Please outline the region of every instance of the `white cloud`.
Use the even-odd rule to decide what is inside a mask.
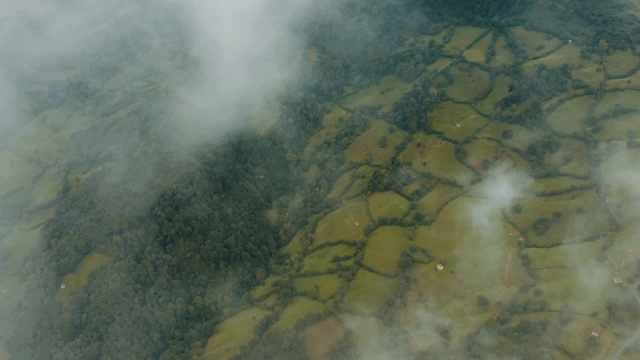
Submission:
[[[202,137],[218,136],[230,128],[237,127],[239,118],[247,114],[247,110],[254,110],[275,95],[296,75],[295,60],[302,46],[302,34],[295,31],[295,25],[309,17],[311,9],[316,9],[309,0],[293,1],[246,0],[234,1],[194,1],[180,2],[188,14],[193,38],[191,53],[201,66],[201,77],[194,83],[189,84],[180,94],[178,128],[189,138],[198,140]]]

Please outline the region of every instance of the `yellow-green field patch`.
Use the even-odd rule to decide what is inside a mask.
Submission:
[[[536,69],[541,65],[551,68],[558,68],[564,66],[569,66],[573,79],[577,80],[592,89],[597,89],[601,82],[605,80],[605,75],[600,64],[597,60],[593,59],[586,60],[581,57],[581,48],[573,44],[566,44],[549,55],[542,58],[526,62],[523,66],[523,70],[530,75],[535,75]],[[576,91],[569,89],[566,95]]]
[[[588,86],[588,90],[592,91],[599,88],[600,84],[602,84],[605,80],[605,74],[602,70],[601,65],[596,61],[584,62],[584,65],[576,69],[571,71],[571,76],[576,80]]]
[[[41,243],[43,236],[44,222],[54,217],[54,212],[50,210],[37,215],[37,219],[32,219],[28,222],[21,222],[16,225],[17,230],[6,235],[2,238],[2,245],[0,249],[5,253],[10,251],[10,255],[4,260],[8,268],[17,269],[22,265],[26,257],[29,256],[35,246]],[[11,276],[8,272],[5,276]]]
[[[622,229],[621,229],[619,233],[615,234],[615,243],[607,250],[614,252],[635,252],[636,255],[640,253],[640,242],[637,241],[637,236],[640,232],[640,225],[638,222],[631,224],[629,224]]]
[[[516,255],[518,243],[516,238],[509,235],[510,228],[498,211],[492,216],[487,216],[487,220],[492,223],[486,224],[487,228],[481,228],[485,223],[470,226],[470,231],[463,238],[458,240],[458,245],[452,254],[447,259],[447,267],[463,277],[461,286],[465,291],[473,293],[497,287],[520,286],[528,277],[526,271],[518,266],[519,261]],[[487,206],[488,201],[482,201],[474,206],[479,206],[484,210]],[[472,217],[478,215],[467,212],[468,221],[473,222]],[[505,271],[508,265],[508,273]]]
[[[407,136],[406,132],[400,130],[383,121],[377,120],[372,120],[370,128],[361,135],[357,137],[354,141],[345,151],[345,164],[356,163],[363,163],[368,162],[372,164],[379,165],[387,164],[396,153],[395,148],[400,144],[406,140]]]
[[[45,140],[48,139],[55,130],[62,129],[72,115],[74,111],[68,107],[62,106],[57,108],[47,110],[42,112],[34,119],[26,124],[16,136],[14,139],[16,153],[20,156],[27,156],[31,154],[31,150],[34,150],[33,145]],[[21,145],[27,147],[31,146],[31,149],[24,149],[28,152],[23,153],[19,150]]]
[[[444,70],[445,69],[450,66],[450,64],[454,61],[450,58],[439,58],[435,63],[431,64],[427,67],[427,73],[432,74],[437,74]]]
[[[368,316],[360,316],[347,313],[344,313],[339,315],[340,322],[343,326],[352,331],[359,341],[367,342],[371,341],[371,336],[384,336],[389,330],[389,329],[382,320],[376,317]]]
[[[5,150],[0,152],[0,183],[2,183],[2,187],[0,187],[0,198],[5,196],[8,194],[24,188],[30,190],[31,186],[27,187],[27,184],[32,184],[37,175],[41,172],[35,163],[27,159],[16,156],[12,150]]]
[[[2,295],[0,298],[0,309],[4,309],[8,312],[20,308],[24,302],[25,297],[28,293],[28,284],[21,279],[21,274],[17,272],[11,273],[4,272],[0,280],[0,287]],[[32,250],[34,243],[27,243],[22,245],[22,248],[10,247],[5,244],[0,249],[0,251],[7,252],[9,247],[11,254],[11,259],[5,262],[13,268],[18,269],[24,262],[26,254],[30,254],[30,250]],[[12,326],[11,328],[0,328],[0,336],[10,336],[14,330]],[[5,238],[2,240],[14,240]],[[25,240],[21,236],[19,240]],[[61,298],[58,294],[57,300]]]
[[[527,248],[522,250],[522,255],[528,256],[531,260],[530,269],[537,270],[547,268],[574,268],[599,266],[603,265],[597,259],[600,254],[605,238],[599,240],[578,244],[556,246],[551,248]]]
[[[474,62],[480,64],[484,64],[486,61],[488,51],[493,39],[493,32],[491,32],[486,35],[480,40],[468,49],[463,52],[463,56],[466,60],[470,62]]]
[[[241,346],[249,342],[254,336],[253,330],[263,318],[271,312],[253,307],[243,311],[224,321],[217,326],[215,334],[209,339],[203,354],[202,358],[206,360],[214,360],[229,359],[234,356],[239,355]]]
[[[376,312],[383,307],[387,300],[394,296],[399,285],[399,280],[387,278],[368,271],[362,267],[356,275],[349,287],[348,292],[343,301],[342,306],[346,309],[358,313],[362,313],[371,314]]]
[[[341,131],[345,124],[347,124],[350,116],[345,109],[339,106],[334,106],[330,112],[325,115],[322,122],[324,130],[330,132],[334,136],[340,131]]]
[[[564,66],[565,64],[570,66],[573,68],[584,67],[587,60],[581,59],[580,54],[581,48],[573,44],[566,44],[546,56],[525,62],[523,65],[523,70],[530,74],[534,74],[537,68],[541,65],[551,68],[558,68]]]
[[[360,241],[364,239],[363,229],[371,223],[368,213],[365,201],[356,201],[345,205],[338,209],[330,213],[320,220],[316,229],[314,246],[328,242],[333,242],[341,240],[352,241]]]
[[[471,66],[464,64],[453,68],[452,72],[453,78],[453,82],[445,88],[447,94],[456,102],[468,102],[483,97],[489,92],[491,84],[491,75],[477,66]]]
[[[551,53],[563,45],[562,41],[547,34],[528,30],[522,27],[515,27],[510,29],[510,34],[515,38],[518,45],[525,50],[528,58],[544,56]]]
[[[495,113],[497,110],[497,105],[501,100],[510,95],[509,88],[509,84],[514,81],[512,77],[502,74],[498,74],[494,79],[494,83],[493,87],[491,91],[486,98],[476,103],[475,107],[480,113],[491,114]],[[493,123],[499,123],[498,121]]]
[[[402,97],[412,89],[412,83],[406,83],[393,76],[385,76],[381,79],[379,84],[365,89],[347,97],[345,101],[346,106],[352,109],[356,109],[361,106],[382,106],[382,111],[390,112],[394,103],[398,102]]]
[[[331,191],[328,196],[331,199],[340,199],[354,181],[354,177],[355,169],[353,169],[342,174],[334,183]]]
[[[551,153],[545,155],[545,161],[548,168],[555,169],[559,174],[581,177],[586,177],[590,175],[589,162],[589,158],[590,152],[586,143],[582,141],[570,138],[562,138],[560,141],[560,147],[558,151]]]
[[[377,221],[382,218],[401,218],[408,211],[410,203],[408,200],[392,191],[381,192],[375,193],[369,197],[368,202],[370,213],[374,220]]]
[[[589,235],[604,234],[608,231],[608,218],[598,205],[597,195],[593,189],[583,191],[575,191],[554,196],[534,197],[529,197],[519,200],[520,212],[512,211],[508,212],[509,219],[520,229],[525,229],[527,238],[534,246],[551,246],[579,242]]]
[[[274,293],[270,295],[264,300],[259,303],[260,307],[267,309],[272,309],[278,299],[278,294]]]
[[[613,277],[607,275],[606,269],[600,268],[593,268],[594,271],[590,273],[579,269],[566,268],[568,269],[550,269],[537,271],[543,279],[537,287],[544,293],[544,299],[547,303],[547,310],[558,310],[565,306],[569,306],[570,311],[579,314],[587,315],[592,313],[596,309],[602,311],[606,309],[606,301],[612,296],[612,292],[619,291],[619,286],[613,282]],[[612,291],[602,291],[608,288]],[[548,274],[543,274],[543,272],[548,272]]]
[[[45,206],[51,205],[58,195],[62,187],[62,183],[57,169],[50,168],[41,176],[40,176],[30,192],[30,198],[29,210],[33,210]]]
[[[322,173],[322,170],[315,164],[311,164],[313,165],[309,166],[309,170],[304,174],[304,178],[306,182],[311,184],[315,183]]]
[[[523,139],[529,139],[532,137],[529,132],[529,130],[521,126],[499,121],[491,121],[475,135],[476,137],[490,139],[503,142],[510,147],[519,146]],[[521,138],[520,141],[515,141],[511,144],[507,142],[517,136]],[[504,136],[505,132],[508,136]],[[518,149],[523,150],[518,147]]]
[[[74,272],[66,275],[62,281],[65,286],[65,291],[77,290],[83,287],[87,284],[89,276],[91,273],[108,264],[111,261],[109,257],[100,253],[92,252],[83,259]]]
[[[323,275],[298,277],[294,279],[294,283],[296,290],[310,294],[315,294],[321,299],[326,301],[326,300],[334,296],[339,289],[341,284],[341,280],[336,274],[325,274]]]
[[[277,321],[272,328],[275,329],[293,329],[296,322],[302,319],[308,314],[322,313],[325,307],[323,303],[304,297],[295,297],[292,302],[282,311]]]
[[[622,91],[619,91],[607,93],[604,96],[597,104],[594,110],[594,116],[599,117],[613,114],[616,108],[622,108],[640,111],[640,91],[636,90],[626,90]]]
[[[640,199],[636,197],[619,205],[619,207],[621,214],[618,219],[617,224],[623,228],[634,225],[638,222],[638,213],[640,213]],[[611,203],[611,201],[608,202]]]
[[[290,242],[281,249],[290,254],[294,258],[302,255],[302,254],[308,246],[309,234],[308,229],[305,228],[300,230],[295,234]]]
[[[373,174],[378,171],[384,174],[389,172],[383,169],[374,167],[367,165],[360,165],[355,171],[353,176],[353,180],[351,184],[347,190],[343,195],[343,199],[349,199],[365,194],[367,190],[368,185],[371,181]]]
[[[615,117],[604,119],[599,122],[600,130],[595,135],[596,140],[603,142],[609,140],[626,140],[630,134],[640,135],[640,123],[638,113],[629,113],[627,114],[623,114]]]
[[[530,185],[530,189],[535,193],[542,193],[559,192],[570,191],[591,186],[592,185],[590,180],[581,179],[565,176],[560,176],[556,177],[549,177],[534,179]]]
[[[433,135],[426,135],[422,133],[414,134],[412,140],[398,157],[399,160],[405,162],[411,162],[414,170],[450,180],[462,185],[467,185],[476,177],[475,173],[461,163],[456,159],[454,154],[455,146],[451,143],[440,139]]]
[[[429,219],[433,220],[442,207],[461,193],[461,189],[445,184],[439,184],[423,197],[417,201],[417,211],[424,215]]]
[[[485,163],[490,164],[496,161],[503,148],[496,142],[484,139],[479,139],[466,144],[463,147],[466,154],[464,161],[478,170],[485,170]]]
[[[633,54],[631,50],[622,51],[616,50],[610,55],[606,55],[604,58],[606,73],[608,77],[619,78],[631,74],[640,64],[640,60],[637,55]]]
[[[463,289],[478,291],[484,288],[489,289],[498,286],[502,286],[504,281],[511,283],[518,283],[526,279],[526,273],[518,270],[516,264],[517,260],[513,252],[517,246],[517,237],[510,235],[511,229],[504,219],[499,209],[491,209],[491,201],[486,199],[467,197],[458,197],[444,207],[434,222],[428,226],[420,226],[416,229],[414,239],[415,244],[428,250],[438,263],[446,263],[445,269],[434,274],[428,271],[435,270],[434,264],[422,275],[435,279],[442,279],[447,276],[454,276],[449,282],[464,283]],[[507,280],[504,276],[503,271],[508,262],[512,270]],[[450,270],[455,271],[455,275],[448,274]]]
[[[631,75],[625,78],[606,80],[606,90],[609,91],[621,90],[636,89],[640,87],[640,72],[636,71]]]
[[[480,37],[484,35],[487,31],[481,28],[469,26],[460,26],[455,29],[450,42],[446,44],[444,48],[444,52],[449,55],[460,55],[472,44]]]
[[[615,207],[619,213],[617,220],[618,225],[624,229],[628,227],[634,227],[638,222],[638,214],[640,211],[640,196],[637,195],[637,180],[639,172],[637,165],[640,161],[640,148],[632,148],[616,152],[609,156],[601,162],[599,171],[601,180],[603,184],[605,203],[610,207]],[[612,177],[607,175],[616,173],[620,175]]]
[[[526,157],[529,146],[536,143],[543,139],[552,137],[552,134],[546,131],[540,130],[535,131],[529,130],[528,132],[525,128],[518,126],[514,126],[510,128],[513,132],[513,136],[509,139],[503,141],[503,143],[510,148],[516,149]],[[555,153],[558,154],[562,152],[558,151]],[[549,149],[545,147],[545,152]],[[563,139],[558,140],[562,143]]]
[[[435,311],[439,312],[454,301],[471,297],[474,292],[466,288],[471,280],[478,280],[473,277],[469,278],[467,273],[463,273],[457,270],[456,263],[450,262],[444,270],[440,271],[436,270],[435,264],[417,265],[410,271],[411,277],[417,283],[426,307]],[[482,293],[491,299],[503,289],[498,278],[496,282],[492,279],[480,279],[480,284],[487,287],[482,288]],[[464,306],[472,303],[463,300],[460,304]]]
[[[251,293],[254,299],[258,299],[263,297],[277,290],[276,282],[282,280],[282,276],[278,275],[270,275],[265,281],[263,285],[258,286],[253,289]]]
[[[513,64],[515,61],[515,55],[511,51],[508,46],[504,36],[500,36],[496,42],[495,47],[495,56],[491,59],[491,63],[490,63],[492,67],[497,68],[507,65]]]
[[[340,132],[351,116],[350,114],[340,107],[334,106],[332,110],[323,118],[323,125],[322,129],[315,133],[313,135],[309,140],[309,144],[304,148],[303,155],[305,159],[309,160],[317,154],[316,148],[326,140],[332,140]]]
[[[602,332],[595,343],[593,340],[596,339],[591,334],[592,329],[601,324],[604,319],[601,315],[598,318],[581,316],[581,314],[570,315],[571,321],[564,324],[560,329],[561,333],[557,335],[558,341],[561,345],[564,352],[571,354],[575,358],[598,358],[591,354],[606,354],[608,348],[619,346],[618,344],[613,345],[614,340],[611,329],[608,325]],[[599,358],[605,358],[604,356]]]
[[[410,245],[408,238],[410,230],[406,228],[398,226],[380,226],[367,238],[363,263],[367,266],[375,270],[385,274],[397,275],[399,271],[398,266],[398,261],[400,260],[401,252],[408,249]]]
[[[605,195],[609,202],[616,204],[623,204],[631,200],[636,197],[637,179],[640,170],[635,165],[640,163],[640,148],[632,148],[615,152],[607,157],[600,163],[600,172],[606,190]],[[619,172],[622,176],[610,178],[606,175]],[[628,171],[620,172],[621,167],[625,167]]]
[[[443,133],[445,137],[459,141],[462,141],[475,133],[482,127],[487,124],[487,120],[475,111],[471,106],[463,104],[458,104],[450,102],[445,102],[434,109],[430,116],[432,129]]]
[[[20,133],[18,133],[14,139],[13,149],[17,156],[40,161],[44,163],[51,164],[63,159],[66,155],[60,152],[60,147],[65,144],[73,134],[91,125],[95,119],[72,110],[66,107],[60,107],[55,109],[44,111],[38,117],[27,123]]]
[[[454,262],[459,261],[453,255],[454,250],[461,244],[463,239],[471,233],[471,227],[469,222],[465,220],[463,214],[467,213],[467,209],[470,199],[462,197],[458,197],[446,205],[439,214],[435,222],[428,226],[418,226],[415,231],[414,242],[417,245],[428,250],[436,259],[449,258],[450,261]]]
[[[354,256],[355,251],[354,247],[343,244],[338,244],[333,246],[328,246],[317,250],[308,255],[304,259],[304,266],[301,272],[305,273],[326,272],[329,267],[344,263],[344,260],[338,262],[334,262],[334,258],[345,258]]]
[[[595,100],[590,96],[580,96],[568,100],[559,105],[547,116],[546,120],[551,126],[553,130],[568,135],[576,133],[581,135],[585,129],[584,121],[588,116],[590,104],[591,106]]]

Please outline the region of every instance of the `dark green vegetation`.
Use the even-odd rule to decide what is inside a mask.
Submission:
[[[426,12],[434,12],[439,15],[439,20],[451,21],[460,25],[470,25],[493,28],[502,28],[517,25],[517,21],[521,18],[522,14],[533,1],[529,0],[453,0],[449,1],[445,0],[422,0],[415,2]]]
[[[303,29],[309,55],[302,62],[303,73],[292,91],[279,95],[278,126],[258,134],[240,130],[227,140],[185,152],[171,152],[158,134],[156,124],[174,115],[170,108],[172,91],[166,84],[184,83],[198,76],[197,65],[188,55],[189,39],[169,9],[145,27],[125,28],[129,34],[106,42],[97,56],[64,81],[25,82],[33,115],[63,105],[99,120],[76,134],[62,147],[69,156],[57,163],[61,180],[55,217],[44,226],[44,238],[24,265],[23,278],[30,286],[16,321],[19,326],[7,342],[9,353],[19,359],[81,359],[129,357],[143,359],[191,358],[200,355],[219,324],[252,305],[269,314],[257,321],[250,340],[240,347],[239,358],[305,358],[303,330],[338,314],[361,315],[360,300],[371,302],[370,317],[391,328],[403,328],[396,311],[408,305],[406,293],[423,284],[408,272],[420,267],[426,286],[452,301],[466,301],[487,319],[463,337],[459,350],[446,349],[456,332],[441,323],[434,330],[441,346],[416,352],[416,357],[436,358],[450,350],[463,358],[545,358],[564,345],[550,341],[578,314],[560,299],[548,303],[539,287],[529,293],[527,284],[514,298],[495,294],[509,286],[499,267],[492,295],[433,287],[435,273],[462,282],[464,261],[448,263],[417,244],[419,240],[438,251],[454,255],[444,242],[434,243],[428,235],[414,239],[421,230],[448,229],[432,236],[450,239],[448,231],[459,227],[438,214],[468,185],[475,182],[499,160],[516,158],[531,175],[583,180],[590,175],[567,155],[549,166],[550,158],[562,150],[584,161],[588,156],[574,149],[587,145],[586,135],[565,136],[549,130],[543,102],[582,87],[572,72],[578,66],[538,64],[531,73],[520,68],[529,58],[508,27],[521,24],[530,1],[349,1],[339,6],[340,17],[316,18]],[[573,215],[585,212],[583,208],[546,209],[547,203],[526,199],[507,210],[511,230],[531,238],[511,241],[507,252],[516,278],[539,281],[546,268],[559,268],[536,250],[562,244],[557,233]],[[451,91],[457,73],[472,74],[474,70],[491,75],[490,87],[500,75],[508,80],[503,95],[492,97],[484,90],[471,100],[459,100]],[[458,52],[444,47],[457,35],[453,25],[480,25],[479,39],[491,32],[486,61],[472,64],[459,53],[475,44],[467,44]],[[386,75],[398,80],[381,94],[408,87],[387,110],[378,103],[349,107],[344,98],[375,85]],[[111,263],[91,273],[84,288],[61,290],[59,285],[94,251],[108,256]],[[494,121],[475,125],[440,123],[434,113],[445,104]],[[305,158],[304,151],[328,113],[340,108],[342,128],[318,143],[312,155]],[[345,359],[359,356],[355,331],[348,329],[329,355]],[[621,301],[607,303],[611,325],[638,313],[628,293]],[[328,269],[303,270],[322,249],[339,246],[346,253],[330,257]],[[627,46],[635,35],[618,31],[608,46],[591,47],[590,57]],[[307,225],[314,230],[301,236],[303,260],[281,250]],[[129,188],[136,167],[156,169],[141,188]],[[493,66],[487,65],[499,59],[495,44],[502,38],[515,61]],[[105,83],[126,68],[132,79],[122,88],[105,90]],[[342,200],[367,199],[342,212],[322,230],[318,225],[340,207]],[[299,317],[289,314],[301,298],[323,310]],[[113,168],[117,156],[102,151],[115,144],[131,161],[123,170]],[[596,27],[627,20],[605,10]],[[544,194],[548,197],[594,186],[572,184]],[[349,171],[352,178],[338,196],[330,196],[339,179]],[[331,232],[335,224],[344,223],[355,239]],[[344,153],[354,146],[354,158],[364,153],[365,159],[349,163]],[[390,204],[398,205],[398,213],[371,213]],[[337,288],[334,293],[306,279],[326,275],[319,284]],[[566,10],[579,5],[558,0],[552,4]],[[444,161],[432,156],[438,147],[450,156]],[[447,271],[434,272],[434,260],[447,264]],[[522,131],[540,131],[542,135],[529,140]],[[476,144],[483,141],[501,150],[494,152]],[[385,133],[377,138],[372,130],[374,122]],[[426,41],[421,37],[442,34],[444,39]],[[448,63],[442,71],[433,66],[440,59]],[[286,320],[295,324],[290,328],[276,326]],[[592,19],[584,7],[579,19]],[[457,128],[471,132],[457,138]],[[386,238],[399,242],[386,248]],[[606,118],[593,117],[594,127]],[[253,289],[268,289],[254,297]],[[374,195],[383,206],[373,207]],[[467,234],[455,233],[458,242]],[[369,236],[384,233],[373,242]],[[169,68],[153,64],[170,62]],[[76,174],[88,174],[81,182]],[[111,177],[117,169],[124,175]]]
[[[243,305],[239,298],[273,271],[286,264],[275,252],[289,241],[293,230],[305,222],[304,210],[271,223],[264,214],[271,208],[283,209],[301,180],[291,174],[296,162],[286,155],[300,152],[306,136],[293,135],[300,129],[293,127],[261,135],[239,134],[221,144],[202,146],[189,158],[168,151],[157,133],[158,123],[170,115],[170,93],[161,88],[165,77],[189,77],[193,67],[187,55],[188,43],[182,36],[180,21],[166,9],[160,17],[137,27],[135,21],[127,22],[126,35],[109,38],[90,64],[80,66],[69,81],[27,84],[32,114],[63,105],[99,119],[96,124],[73,135],[69,143],[59,176],[63,179],[55,216],[45,227],[43,242],[36,247],[23,269],[24,279],[30,279],[29,293],[21,308],[13,338],[7,340],[9,353],[16,359],[93,359],[123,355],[137,359],[189,358],[210,335],[223,314]],[[284,115],[298,119],[304,133],[312,132],[323,112],[313,95],[307,90],[284,100]],[[91,280],[85,287],[65,293],[59,288],[64,276],[75,271],[85,256],[92,252],[107,254],[111,259],[109,266],[91,274]],[[103,152],[111,146],[131,159],[120,176],[92,169],[101,164],[109,170],[120,160]],[[131,77],[128,87],[108,91],[101,88],[114,76],[125,69]],[[135,166],[148,167],[154,178],[141,185],[135,178]],[[74,175],[89,171],[90,177],[79,183],[73,181]],[[177,67],[168,69],[154,66],[162,61],[173,62]],[[119,117],[115,114],[130,106],[135,109]],[[310,212],[316,205],[304,201],[301,205]]]
[[[241,136],[205,155],[196,170],[187,172],[176,183],[161,192],[148,214],[117,228],[101,228],[100,224],[105,220],[99,204],[94,201],[82,201],[93,197],[91,188],[75,189],[61,201],[61,210],[45,232],[49,242],[37,251],[33,266],[42,266],[46,276],[33,285],[45,290],[43,299],[51,310],[50,319],[43,322],[36,320],[38,326],[27,320],[20,322],[27,328],[16,331],[18,339],[30,341],[24,345],[36,350],[36,354],[20,353],[19,358],[46,358],[45,354],[58,351],[63,358],[99,358],[101,354],[130,353],[140,358],[175,358],[189,353],[189,346],[210,335],[224,310],[242,305],[220,298],[211,291],[234,279],[239,282],[229,290],[228,295],[239,297],[258,283],[259,271],[280,266],[276,252],[292,235],[282,230],[284,224],[270,224],[263,214],[279,198],[297,183],[296,177],[290,177],[282,140],[274,134],[266,137]],[[61,301],[55,295],[64,275],[74,270],[81,258],[96,248],[114,257],[105,271],[98,271],[88,285]],[[71,213],[70,207],[83,214]],[[82,239],[92,239],[92,244]]]

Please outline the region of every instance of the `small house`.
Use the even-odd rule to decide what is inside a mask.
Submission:
[[[591,336],[595,338],[599,338],[603,330],[603,327],[599,325],[597,325],[592,329]]]

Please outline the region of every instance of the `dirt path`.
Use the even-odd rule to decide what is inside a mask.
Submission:
[[[508,252],[505,264],[502,275],[502,283],[504,287],[496,297],[494,301],[494,306],[496,310],[493,317],[494,321],[498,317],[501,312],[501,308],[498,305],[509,289],[510,286],[509,281],[509,272],[510,268],[516,248],[512,247]]]

